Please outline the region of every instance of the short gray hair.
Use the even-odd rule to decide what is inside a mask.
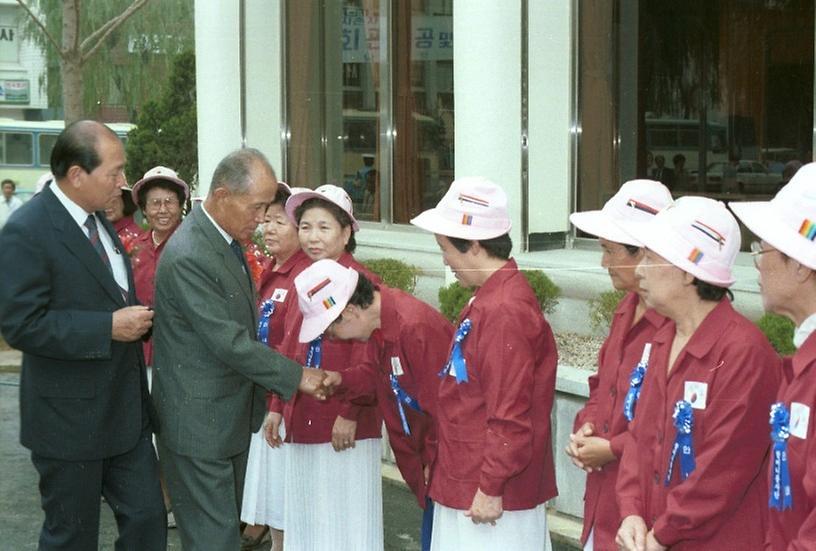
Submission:
[[[258,165],[275,177],[275,172],[265,155],[256,148],[243,148],[230,153],[220,161],[213,174],[209,192],[211,196],[215,189],[223,187],[232,192],[241,194],[246,192],[249,186],[252,169]]]

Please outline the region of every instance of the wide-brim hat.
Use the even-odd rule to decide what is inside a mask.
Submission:
[[[507,206],[507,198],[503,189],[495,183],[483,177],[463,177],[453,181],[450,187],[436,207],[425,211],[412,219],[410,223],[431,233],[467,240],[487,240],[509,233],[512,225]]]
[[[637,225],[647,223],[661,210],[673,202],[671,194],[666,186],[656,180],[638,179],[625,182],[614,196],[606,202],[602,209],[572,213],[569,218],[570,222],[583,232],[618,243],[640,247],[644,246],[630,234],[637,233]]]
[[[770,201],[730,203],[731,209],[750,231],[771,246],[811,269],[816,271],[816,163],[809,163],[801,167],[788,183]]]
[[[138,181],[134,185],[131,192],[133,200],[136,204],[139,204],[139,194],[144,185],[152,181],[160,180],[169,182],[179,187],[183,192],[185,201],[189,199],[190,191],[188,184],[178,177],[177,173],[172,169],[162,166],[156,166],[145,173],[144,177]]]
[[[323,259],[312,264],[295,277],[294,282],[298,297],[298,302],[303,318],[299,334],[299,342],[310,342],[325,332],[328,326],[337,319],[345,308],[356,288],[359,276],[354,269],[345,267],[333,260]]]
[[[739,227],[736,220],[723,203],[709,198],[689,196],[680,198],[654,216],[652,221],[632,228],[632,237],[673,265],[703,281],[719,287],[730,287],[735,281],[732,270],[741,242]]]
[[[292,188],[292,194],[287,201],[285,207],[285,212],[295,226],[297,222],[295,215],[295,210],[304,202],[310,199],[315,198],[325,200],[336,205],[348,214],[352,224],[352,230],[355,232],[359,231],[359,224],[353,214],[353,205],[351,199],[343,189],[333,184],[325,184],[313,190],[307,189],[304,191],[294,191],[301,188]]]

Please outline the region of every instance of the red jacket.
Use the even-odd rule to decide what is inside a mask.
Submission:
[[[381,437],[382,418],[374,405],[364,406],[353,404],[334,395],[323,402],[297,392],[292,399],[285,403],[276,396],[269,402],[269,410],[283,413],[286,430],[286,442],[311,444],[331,442],[332,429],[338,416],[357,421],[355,440]],[[329,370],[342,372],[363,362],[368,344],[363,342],[334,340],[324,337],[322,344],[321,368]],[[282,313],[285,318],[284,336],[278,351],[305,366],[309,343],[298,342],[302,316],[296,300],[292,300]],[[345,253],[336,261],[346,267],[351,267],[362,273],[374,283],[379,285],[380,279],[360,264],[349,253]],[[289,292],[296,298],[296,291],[293,280]]]
[[[274,262],[269,264],[267,268],[262,273],[258,290],[260,304],[271,298],[275,303],[275,310],[269,321],[269,327],[267,343],[271,348],[277,349],[283,339],[284,333],[285,317],[284,312],[292,305],[297,310],[297,295],[294,289],[294,278],[312,263],[311,259],[300,249],[281,266],[276,269]]]
[[[446,362],[454,328],[439,312],[423,302],[401,291],[380,286],[381,308],[381,327],[372,334],[366,362],[343,373],[342,391],[346,400],[371,399],[375,396],[389,435],[389,442],[395,455],[397,465],[405,481],[417,497],[420,507],[424,508],[427,490],[424,480],[423,467],[431,464],[436,453],[436,431],[435,422],[440,378],[438,373]],[[392,389],[390,379],[392,373],[396,375],[401,388],[419,403],[422,414],[403,404],[411,435],[404,432],[395,395]]]
[[[132,216],[126,216],[117,221],[114,225],[114,227],[124,247],[126,252],[130,253],[133,240],[145,232],[134,220]]]
[[[643,518],[660,543],[676,550],[721,550],[746,551],[762,549],[767,519],[767,487],[764,474],[769,446],[768,412],[779,384],[780,362],[767,340],[755,325],[735,311],[728,300],[722,300],[705,319],[678,356],[672,369],[668,372],[668,359],[677,328],[671,320],[655,335],[650,364],[634,420],[630,427],[632,439],[626,443],[618,477],[617,489],[621,518],[636,514]],[[692,399],[692,393],[706,409],[693,409],[692,438],[696,467],[686,481],[680,481],[680,456],[676,459],[669,487],[664,483],[676,432],[671,418],[677,400]]]
[[[793,402],[809,407],[810,413],[804,438],[791,434],[787,442],[787,453],[792,493],[792,508],[784,511],[770,509],[769,514],[768,548],[774,551],[816,551],[816,443],[816,420],[813,415],[816,410],[816,333],[812,333],[793,357],[785,359],[783,387],[778,395],[777,400],[783,402],[790,409]],[[765,483],[770,490],[771,470]]]
[[[598,361],[598,372],[589,378],[590,395],[586,405],[576,415],[573,432],[587,422],[594,423],[595,435],[609,440],[612,451],[618,460],[614,460],[604,465],[602,470],[587,475],[584,508],[584,523],[582,542],[586,543],[590,530],[594,529],[593,540],[596,551],[616,551],[615,537],[621,521],[615,494],[619,463],[626,441],[630,439],[628,424],[623,412],[625,399],[630,386],[629,381],[633,369],[641,359],[645,344],[651,342],[656,332],[667,322],[666,318],[649,308],[635,325],[632,325],[639,299],[637,293],[629,293],[621,301],[614,314],[609,335],[600,350]]]
[[[531,509],[557,495],[551,444],[550,415],[553,403],[557,361],[555,341],[534,294],[514,261],[510,260],[486,281],[460,315],[460,321],[471,319],[472,328],[462,345],[469,381],[458,384],[452,374],[443,378],[439,388],[438,420],[439,442],[431,480],[430,496],[435,501],[453,509],[468,510],[478,489],[491,496],[502,496],[505,511]]]
[[[136,291],[137,298],[142,305],[152,307],[154,303],[156,270],[160,256],[172,233],[167,236],[157,247],[154,243],[151,230],[146,230],[131,240],[129,251]],[[152,366],[153,341],[150,339],[145,341],[143,347],[146,365]]]

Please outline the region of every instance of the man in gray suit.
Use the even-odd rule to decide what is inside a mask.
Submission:
[[[236,550],[240,548],[239,515],[250,435],[261,426],[266,390],[270,390],[289,400],[297,390],[318,395],[324,373],[315,369],[306,369],[283,357],[255,339],[257,315],[255,290],[239,243],[248,242],[278,190],[275,173],[262,153],[253,149],[242,149],[228,155],[216,167],[207,199],[187,217],[167,243],[156,273],[153,400],[159,417],[158,442],[160,456],[184,550]]]

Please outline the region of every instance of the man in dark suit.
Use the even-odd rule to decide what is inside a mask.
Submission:
[[[672,169],[665,167],[665,157],[662,155],[655,155],[654,160],[656,167],[652,171],[652,179],[661,182],[670,190],[674,189],[675,179],[675,174]]]
[[[227,156],[217,165],[206,201],[190,213],[169,240],[160,259],[156,275],[153,400],[159,417],[159,452],[183,546],[190,550],[236,550],[240,548],[239,516],[250,436],[260,428],[267,389],[289,400],[297,390],[313,394],[322,392],[323,371],[305,368],[277,354],[256,339],[257,296],[240,243],[248,243],[277,191],[277,179],[265,156],[255,149],[242,149]]]
[[[0,235],[0,330],[10,345],[24,352],[20,383],[21,443],[31,450],[32,461],[40,477],[39,485],[45,517],[39,540],[39,550],[97,550],[101,496],[105,497],[113,510],[119,529],[116,550],[164,550],[166,546],[166,514],[159,487],[157,463],[151,440],[147,383],[140,339],[151,328],[153,312],[137,304],[130,265],[118,236],[101,211],[124,184],[125,153],[121,142],[110,129],[93,121],[80,121],[68,126],[57,138],[50,161],[55,181],[12,215]]]

